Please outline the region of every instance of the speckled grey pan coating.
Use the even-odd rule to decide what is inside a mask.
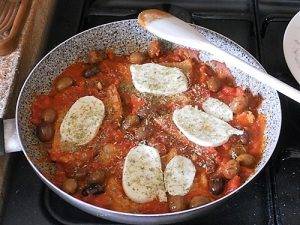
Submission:
[[[90,49],[98,49],[113,48],[117,54],[127,54],[137,50],[142,51],[146,50],[148,42],[155,37],[144,30],[138,25],[136,20],[126,20],[112,23],[93,28],[77,35],[68,40],[57,47],[44,57],[33,70],[24,85],[18,101],[17,112],[17,121],[20,140],[24,148],[25,155],[30,159],[31,163],[39,168],[40,172],[44,173],[46,169],[49,173],[49,165],[37,163],[37,159],[45,154],[37,147],[38,141],[34,133],[34,126],[29,122],[30,112],[30,107],[35,94],[47,93],[50,87],[52,80],[65,68],[79,58],[83,58]],[[281,124],[281,112],[280,103],[277,92],[253,79],[235,68],[230,68],[239,85],[250,88],[253,92],[262,94],[264,100],[260,111],[267,116],[266,137],[266,146],[263,158],[256,169],[258,173],[268,160],[273,152],[279,136]],[[248,52],[232,41],[221,35],[202,27],[194,26],[213,43],[244,60],[250,64],[262,70],[263,68]],[[200,57],[204,60],[209,60],[214,58],[209,54],[201,52]],[[172,46],[169,42],[167,46]]]

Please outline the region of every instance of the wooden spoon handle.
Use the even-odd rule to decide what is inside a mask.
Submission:
[[[0,24],[2,24],[7,14],[9,7],[9,3],[8,3],[4,0],[4,2],[1,6],[0,17]]]
[[[226,64],[233,66],[248,74],[250,76],[254,78],[264,84],[273,88],[283,94],[299,103],[300,103],[300,91],[277,79],[267,73],[264,72],[250,65],[244,61],[215,46],[213,47],[212,47],[210,52],[217,55],[224,60]]]
[[[1,29],[0,27],[0,34],[6,32],[4,31],[9,31],[7,30],[11,29],[13,22],[15,18],[16,14],[18,10],[17,6],[16,8],[15,6],[13,13],[10,18],[5,25],[5,27],[4,25]]]
[[[250,76],[267,85],[271,87],[294,100],[300,103],[300,91],[290,86],[268,74],[250,65],[244,61],[231,54],[209,42],[204,36],[191,26],[187,23],[175,17],[170,14],[163,12],[159,10],[146,10],[141,12],[138,18],[138,23],[150,32],[161,38],[171,42],[191,48],[199,50],[206,51],[215,55],[222,59],[226,64],[237,68],[246,73]]]

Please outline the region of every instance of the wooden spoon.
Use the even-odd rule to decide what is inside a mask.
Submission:
[[[1,15],[5,6],[6,0],[0,0],[0,15]]]
[[[1,6],[0,17],[0,25],[2,24],[6,16],[9,9],[9,3],[8,3],[4,0],[4,1]]]
[[[11,7],[12,9],[12,11],[9,17],[6,22],[0,25],[0,34],[10,29],[11,29],[12,25],[18,10],[18,5],[16,3],[12,3]]]
[[[139,24],[150,32],[159,37],[168,41],[191,48],[208,52],[218,56],[218,57],[223,59],[226,64],[235,67],[239,69],[261,82],[271,87],[294,100],[300,103],[300,91],[292,87],[268,74],[252,66],[240,59],[216,46],[208,41],[204,36],[191,26],[187,23],[177,18],[166,12],[154,9],[150,9],[141,12],[138,17]]]

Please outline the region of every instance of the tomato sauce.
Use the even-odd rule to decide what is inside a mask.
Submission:
[[[54,109],[57,114],[56,121],[51,124],[55,133],[50,141],[51,149],[45,149],[49,154],[49,159],[56,163],[56,174],[53,182],[65,191],[77,198],[94,205],[118,211],[137,213],[163,213],[174,211],[169,197],[169,202],[160,202],[156,200],[147,203],[139,204],[132,201],[125,194],[122,187],[122,171],[124,159],[131,148],[142,142],[154,147],[159,150],[163,168],[176,155],[182,155],[191,159],[196,168],[196,176],[188,194],[181,197],[185,206],[179,210],[190,208],[194,197],[203,196],[209,201],[213,201],[231,192],[240,186],[253,172],[263,153],[264,141],[265,117],[258,112],[262,99],[259,95],[253,95],[250,90],[246,90],[236,85],[229,69],[222,63],[214,61],[208,64],[200,61],[197,57],[197,53],[191,50],[181,48],[164,52],[162,49],[152,58],[144,54],[143,62],[153,62],[165,65],[178,67],[184,71],[189,81],[189,89],[185,92],[170,97],[154,96],[138,92],[133,86],[129,67],[132,63],[130,55],[118,56],[108,50],[107,58],[99,60],[95,63],[79,61],[66,68],[53,82],[52,88],[49,94],[37,95],[31,107],[31,122],[39,128],[45,124],[43,117],[43,110],[50,108]],[[210,96],[216,98],[231,106],[235,102],[240,110],[234,113],[234,119],[229,122],[232,126],[244,130],[244,134],[240,136],[232,136],[227,143],[219,147],[209,148],[198,146],[186,139],[177,129],[170,116],[174,110],[188,104],[195,105],[201,108],[203,101]],[[92,95],[104,102],[107,113],[95,138],[87,144],[82,146],[62,145],[60,138],[60,125],[65,115],[74,102],[81,97]],[[131,115],[138,116],[139,120],[137,124],[124,128],[124,120]],[[59,90],[58,85],[63,77],[71,78],[72,83]],[[232,159],[238,164],[233,173],[228,175],[228,163]],[[96,175],[99,171],[103,174],[102,180]],[[238,158],[242,154],[247,154],[248,158]],[[86,72],[92,69],[91,75]]]

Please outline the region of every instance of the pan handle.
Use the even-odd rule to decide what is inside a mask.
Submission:
[[[11,119],[6,119],[0,118],[0,155],[4,155],[5,153],[9,153],[21,151],[22,149],[17,133],[16,126],[15,118]]]

